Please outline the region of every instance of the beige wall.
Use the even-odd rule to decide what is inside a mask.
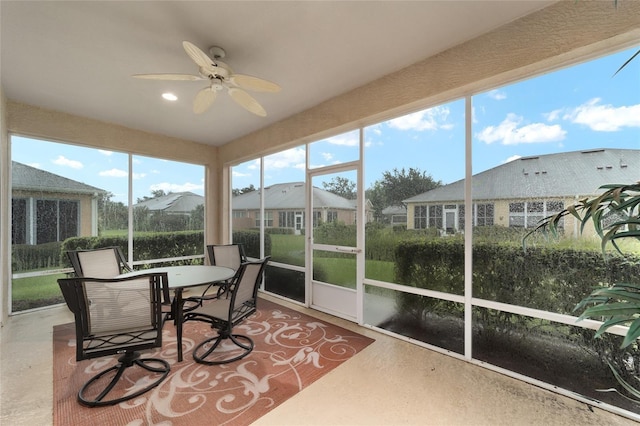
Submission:
[[[9,154],[6,112],[6,101],[2,87],[0,84],[0,213],[0,254],[0,326],[2,326],[7,319],[8,311],[7,301],[9,300],[9,284],[11,280],[9,267],[11,238],[10,227],[10,219],[8,214],[10,197],[9,168],[4,165],[8,164]]]

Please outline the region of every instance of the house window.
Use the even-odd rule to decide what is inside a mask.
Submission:
[[[78,201],[60,200],[45,200],[41,199],[35,200],[35,224],[30,225],[30,221],[34,219],[34,215],[29,214],[27,199],[13,199],[12,204],[12,244],[42,244],[52,242],[62,241],[70,237],[79,236],[79,205]],[[29,236],[27,231],[32,228],[35,233],[35,239]]]
[[[416,206],[414,212],[414,229],[423,229],[427,227],[427,216],[428,206]]]
[[[547,201],[546,204],[546,208],[545,217],[555,214],[563,210],[564,208],[564,202],[560,201]],[[563,218],[558,221],[558,228],[562,229],[563,227],[564,229],[564,218]]]
[[[525,213],[524,215],[525,203],[523,202],[518,202],[514,203],[509,203],[509,227],[525,227]]]
[[[12,245],[17,244],[27,244],[27,230],[28,228],[27,223],[29,219],[27,207],[27,199],[12,199]]]
[[[264,214],[264,226],[267,227],[273,227],[273,212],[271,211],[265,211]],[[256,227],[260,227],[260,219],[259,221],[260,213],[256,211],[255,216],[255,225]]]
[[[302,212],[285,211],[283,212],[278,212],[278,226],[282,228],[296,228],[296,214],[299,218],[299,222],[298,225],[302,226]]]
[[[317,227],[322,222],[321,213],[320,211],[314,211],[313,214],[313,227]]]
[[[235,218],[243,218],[247,216],[247,212],[243,210],[234,210],[232,213],[232,217]]]
[[[475,216],[474,221],[476,226],[490,226],[494,225],[494,205],[489,203],[490,204],[475,204]]]
[[[443,209],[442,205],[433,205],[428,207],[428,227],[442,229],[443,227]]]
[[[528,228],[535,227],[539,221],[544,218],[544,203],[541,201],[537,201],[535,202],[529,202],[525,204],[527,204],[526,227]]]
[[[561,201],[534,201],[530,202],[525,202],[509,203],[509,226],[513,227],[532,228],[536,226],[541,219],[558,212],[564,208],[564,203]]]
[[[338,219],[338,212],[336,211],[328,211],[327,214],[327,221],[328,223],[332,222],[336,222]]]

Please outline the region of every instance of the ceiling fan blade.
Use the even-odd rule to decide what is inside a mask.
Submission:
[[[277,92],[281,90],[281,87],[277,84],[270,81],[255,77],[247,75],[237,74],[232,74],[229,79],[231,83],[243,89],[250,90],[258,92]]]
[[[183,47],[189,56],[198,66],[208,70],[214,69],[216,66],[215,62],[209,58],[207,54],[191,43],[187,41],[183,41]]]
[[[264,117],[266,116],[266,112],[262,106],[251,96],[243,90],[236,88],[229,88],[228,92],[234,101],[244,108],[253,113],[259,116]]]
[[[205,80],[200,76],[193,75],[187,74],[136,74],[132,77],[144,79],[163,80],[177,80],[190,81]]]
[[[208,87],[198,92],[194,100],[193,113],[200,114],[206,111],[212,105],[215,100],[217,95],[217,91],[211,87]]]

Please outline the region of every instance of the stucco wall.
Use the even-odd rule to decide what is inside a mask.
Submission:
[[[7,283],[11,283],[9,267],[10,255],[9,257],[11,240],[10,235],[10,216],[4,213],[8,211],[8,201],[10,198],[9,168],[4,166],[4,159],[10,158],[9,154],[6,113],[6,101],[3,89],[0,84],[0,161],[3,161],[0,167],[0,213],[0,249],[0,327],[6,321],[8,313],[7,304],[9,287]]]

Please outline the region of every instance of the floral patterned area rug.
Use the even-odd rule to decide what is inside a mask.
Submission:
[[[75,362],[75,335],[73,323],[55,326],[53,333],[53,374],[54,400],[53,415],[54,425],[128,425],[248,425],[353,356],[373,342],[372,339],[265,300],[259,300],[257,313],[235,328],[236,333],[250,336],[256,344],[250,356],[226,365],[210,366],[194,363],[191,353],[192,348],[205,338],[216,334],[207,324],[192,321],[185,324],[183,337],[184,361],[177,363],[175,331],[172,323],[165,324],[163,331],[163,348],[144,352],[142,357],[158,357],[167,360],[171,366],[171,373],[159,386],[137,398],[115,406],[91,408],[81,406],[76,400],[78,389],[92,376],[116,362],[115,356]],[[133,388],[145,380],[144,374],[136,368],[137,372],[127,372],[121,382]]]

